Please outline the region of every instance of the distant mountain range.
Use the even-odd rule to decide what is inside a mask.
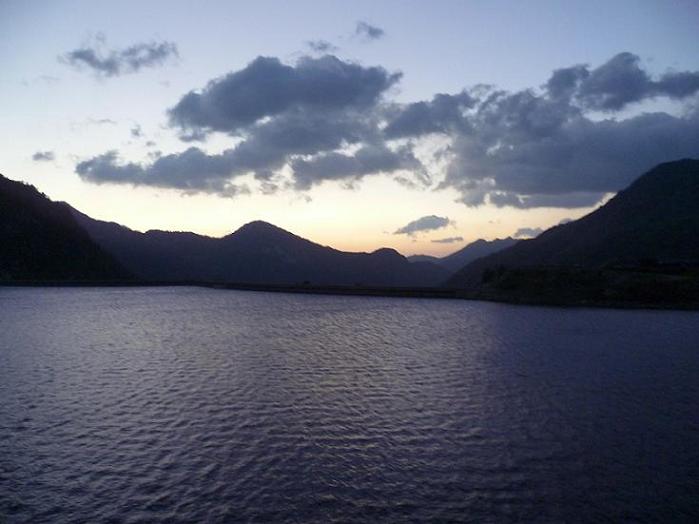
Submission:
[[[222,238],[212,238],[191,233],[156,231],[140,233],[114,223],[95,220],[73,209],[73,215],[94,241],[118,260],[125,267],[144,280],[231,282],[258,284],[291,285],[307,284],[312,285],[426,287],[439,285],[451,274],[439,265],[428,263],[413,264],[394,250],[385,248],[369,253],[354,253],[341,251],[314,243],[268,223],[257,221],[245,225],[233,233]]]
[[[467,245],[461,249],[451,254],[444,257],[435,257],[427,255],[414,255],[407,258],[412,262],[430,262],[441,266],[447,269],[450,273],[454,273],[476,259],[483,257],[502,250],[515,244],[519,241],[510,237],[502,239],[497,239],[490,241],[479,239]]]
[[[252,222],[222,238],[213,238],[186,232],[149,231],[144,234],[114,223],[95,220],[64,203],[51,201],[32,186],[4,178],[0,174],[0,281],[8,282],[29,281],[80,281],[218,282],[277,285],[408,287],[434,287],[445,281],[451,272],[434,263],[412,263],[394,250],[385,248],[369,253],[344,252],[314,243],[265,222]]]
[[[32,186],[7,179],[0,175],[0,281],[37,280],[59,280],[63,281],[92,280],[126,280],[132,277],[131,273],[95,243],[74,218],[70,208],[65,204],[52,202]]]
[[[449,279],[447,285],[465,290],[477,297],[517,301],[576,302],[618,302],[699,301],[698,271],[699,265],[699,160],[686,159],[662,164],[646,173],[600,208],[581,219],[551,228],[534,239],[521,241],[506,249],[471,262]]]
[[[432,295],[512,301],[567,304],[699,306],[699,160],[682,160],[658,165],[597,210],[579,220],[556,226],[530,240],[501,239],[492,241],[479,240],[444,258],[417,256],[405,258],[393,249],[380,249],[371,253],[348,253],[317,244],[265,222],[252,222],[222,238],[212,238],[191,233],[156,231],[141,233],[114,223],[95,220],[65,204],[53,202],[31,186],[0,177],[0,282],[88,281],[189,282],[279,286],[375,288],[415,288],[415,295],[427,296],[416,288],[435,288]]]

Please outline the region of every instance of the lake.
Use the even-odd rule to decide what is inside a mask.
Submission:
[[[0,288],[0,522],[320,522],[621,522],[689,522],[699,520],[699,313],[530,307],[466,301],[297,295],[178,287],[144,288]]]

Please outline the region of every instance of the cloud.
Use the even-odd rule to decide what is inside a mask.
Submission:
[[[189,192],[200,191],[230,196],[237,193],[235,178],[253,174],[258,190],[265,194],[286,190],[305,191],[325,181],[335,181],[349,187],[368,176],[382,174],[412,188],[451,189],[466,206],[488,205],[526,209],[539,207],[580,208],[593,206],[660,162],[699,155],[698,72],[685,71],[651,75],[634,54],[620,53],[597,67],[581,64],[554,70],[542,86],[512,92],[481,84],[450,93],[439,93],[427,100],[401,104],[388,99],[402,75],[379,66],[366,66],[332,56],[304,57],[290,65],[272,57],[258,57],[243,68],[213,79],[198,90],[188,91],[168,112],[170,126],[186,141],[205,141],[213,131],[230,135],[230,147],[212,155],[202,146],[138,162],[121,162],[114,151],[83,160],[77,173],[87,181],[170,187]],[[627,106],[660,96],[679,102],[675,113],[628,111]]]
[[[218,131],[234,134],[264,118],[279,115],[287,111],[300,109],[319,112],[371,108],[376,104],[380,96],[401,78],[401,73],[388,73],[383,67],[366,67],[341,60],[330,54],[317,58],[303,57],[294,65],[283,64],[277,57],[258,57],[242,69],[213,80],[200,92],[190,91],[169,111],[170,123],[184,131],[193,131],[203,133]]]
[[[505,108],[501,106],[492,108],[499,121],[476,121],[474,134],[455,136],[451,149],[452,156],[442,187],[453,187],[461,192],[463,202],[470,206],[484,203],[486,193],[492,203],[523,208],[548,206],[572,208],[595,204],[607,193],[621,190],[642,173],[660,162],[699,155],[699,117],[696,113],[677,117],[662,113],[648,113],[625,119],[594,121],[579,115],[568,118],[544,130],[531,123],[547,116],[535,114],[538,110]],[[474,187],[487,188],[479,193],[471,191]]]
[[[355,114],[335,113],[326,114],[299,110],[285,113],[273,119],[261,122],[247,129],[247,137],[235,146],[217,154],[209,154],[200,148],[192,147],[183,152],[163,156],[152,164],[119,164],[116,152],[111,152],[86,160],[77,166],[76,171],[84,179],[91,182],[129,183],[135,185],[154,185],[196,191],[216,193],[218,188],[222,189],[222,196],[232,196],[226,185],[226,180],[251,173],[259,180],[270,180],[275,172],[288,163],[294,164],[300,157],[312,157],[320,152],[333,151],[347,144],[354,144],[366,139],[374,126]],[[365,147],[357,160],[362,165],[381,165],[381,150]],[[309,187],[315,183],[312,162],[309,162],[296,184],[298,188]],[[335,173],[331,178],[352,178],[362,174],[354,171],[343,174]],[[411,154],[406,152],[400,162],[408,162]],[[328,174],[318,174],[322,178],[328,178]]]
[[[620,110],[630,104],[651,98],[666,97],[673,99],[683,99],[699,92],[699,72],[668,72],[655,79],[641,67],[639,57],[633,53],[623,52],[616,55],[599,67],[592,69],[586,65],[579,65],[555,70],[545,86],[549,96],[555,99],[573,100],[579,107],[586,109],[611,112]]]
[[[449,244],[461,242],[465,239],[461,236],[456,236],[454,237],[449,237],[431,240],[432,243]]]
[[[464,111],[474,105],[476,101],[468,92],[464,91],[456,95],[438,94],[429,102],[420,102],[409,104],[396,113],[394,117],[388,122],[384,130],[385,136],[390,139],[400,138],[412,136],[414,137],[432,133],[466,132],[469,128],[468,123],[464,116]]]
[[[231,196],[226,183],[236,177],[252,173],[259,182],[262,192],[268,194],[271,187],[278,188],[272,181],[285,166],[290,166],[292,179],[281,186],[307,189],[324,180],[341,180],[351,183],[369,174],[408,170],[425,179],[421,164],[408,148],[387,148],[378,131],[382,94],[399,80],[400,73],[389,73],[381,67],[365,67],[327,55],[320,58],[303,58],[291,67],[274,58],[259,57],[243,69],[213,80],[200,92],[190,91],[169,111],[171,126],[180,130],[184,141],[204,140],[211,131],[224,132],[236,137],[238,143],[223,152],[211,155],[196,146],[183,152],[164,156],[151,163],[119,163],[117,152],[109,152],[84,161],[77,167],[78,174],[87,181],[172,187],[189,191],[222,192],[223,196]]]
[[[357,180],[368,174],[387,173],[402,170],[420,173],[423,169],[422,165],[408,148],[403,148],[395,152],[384,146],[368,145],[362,147],[352,155],[333,152],[319,155],[310,160],[300,159],[291,162],[296,189],[306,189],[325,180]]]
[[[84,180],[95,183],[130,184],[134,186],[148,186],[179,189],[186,193],[206,192],[229,197],[248,192],[245,187],[230,183],[229,176],[231,169],[231,154],[229,150],[217,155],[208,155],[197,148],[190,148],[182,153],[162,156],[156,159],[153,163],[146,166],[131,162],[121,163],[116,152],[112,151],[79,163],[76,167],[77,174]]]
[[[32,155],[32,160],[37,161],[51,161],[55,160],[55,155],[53,151],[38,151]]]
[[[630,103],[661,96],[680,99],[691,95],[699,91],[699,72],[672,72],[664,74],[658,80],[653,80],[649,74],[639,66],[640,57],[628,52],[618,54],[604,64],[592,70],[584,66],[575,66],[577,90],[573,92],[579,103],[587,108],[605,111],[615,111],[623,108]]]
[[[143,136],[142,129],[140,125],[136,124],[131,128],[130,133],[133,138],[139,138]]]
[[[434,215],[430,215],[419,218],[396,230],[393,234],[396,235],[404,234],[414,236],[416,233],[437,230],[445,227],[453,223],[446,217],[441,217]]]
[[[357,21],[355,28],[355,35],[368,41],[375,40],[385,37],[385,31],[378,27],[370,24],[365,21]]]
[[[543,229],[539,228],[532,228],[524,227],[519,229],[513,234],[513,238],[521,239],[522,238],[532,238],[537,236],[543,232]]]
[[[555,70],[543,88],[510,92],[483,85],[468,88],[454,95],[441,94],[428,101],[413,103],[388,111],[388,121],[383,130],[386,139],[418,139],[430,133],[439,133],[451,140],[445,154],[447,167],[439,188],[455,188],[460,194],[460,201],[469,206],[487,204],[522,208],[543,207],[575,208],[592,206],[602,200],[605,194],[618,191],[656,164],[673,159],[699,156],[699,112],[689,104],[677,114],[640,112],[620,118],[616,113],[630,104],[661,96],[680,101],[699,94],[699,72],[669,72],[655,78],[643,69],[637,56],[621,52],[597,68],[581,65]],[[612,114],[608,118],[599,119],[599,111]]]
[[[138,43],[122,49],[103,49],[104,37],[97,39],[93,44],[73,50],[61,56],[59,60],[78,69],[88,68],[98,75],[105,77],[113,77],[136,72],[144,68],[150,68],[163,65],[168,60],[179,57],[178,50],[175,43],[166,41],[155,41]]]
[[[336,52],[340,49],[330,42],[322,39],[312,40],[306,42],[307,47],[313,52],[326,54],[327,53],[332,53]]]

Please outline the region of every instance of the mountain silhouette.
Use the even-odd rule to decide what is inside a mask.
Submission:
[[[455,252],[443,257],[434,257],[426,255],[414,255],[407,258],[412,262],[431,262],[440,265],[453,273],[464,267],[464,266],[477,259],[502,250],[515,244],[519,241],[509,237],[502,239],[496,239],[491,241],[479,239],[469,244]]]
[[[88,281],[125,280],[132,276],[113,257],[101,249],[77,223],[68,206],[62,203],[53,202],[30,185],[10,180],[0,175],[0,281]]]
[[[36,281],[120,282],[131,278],[143,282],[187,282],[316,287],[435,288],[434,295],[525,302],[576,304],[699,306],[699,160],[688,159],[662,164],[649,171],[599,209],[578,220],[553,227],[531,240],[504,239],[488,242],[481,239],[442,259],[418,256],[407,259],[393,249],[380,249],[370,253],[344,252],[309,241],[273,225],[256,220],[219,239],[186,232],[150,231],[141,233],[112,222],[98,221],[60,202],[53,202],[30,185],[0,178],[0,282]],[[469,262],[454,274],[449,269],[464,262]]]
[[[564,296],[582,292],[589,297],[600,293],[610,295],[629,293],[652,298],[677,288],[676,292],[684,296],[695,292],[696,278],[688,276],[689,268],[699,268],[699,160],[686,159],[659,165],[642,176],[600,208],[578,220],[553,227],[532,240],[523,240],[508,248],[470,263],[451,277],[447,286],[479,291],[483,297],[514,296],[521,292],[521,298],[528,294],[553,295],[558,291]]]
[[[249,223],[223,238],[212,238],[192,233],[159,231],[137,232],[115,223],[98,221],[73,209],[74,216],[95,242],[141,279],[148,280],[224,282],[279,285],[300,285],[428,287],[442,283],[450,275],[445,269],[435,264],[425,263],[413,264],[393,249],[380,249],[371,253],[344,252],[314,243],[266,222],[258,221]]]

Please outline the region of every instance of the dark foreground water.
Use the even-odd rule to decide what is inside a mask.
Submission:
[[[327,522],[690,521],[699,519],[699,314],[686,312],[618,311],[520,307],[476,302],[292,295],[182,288],[118,289],[0,289],[0,522],[212,522],[251,521]]]

